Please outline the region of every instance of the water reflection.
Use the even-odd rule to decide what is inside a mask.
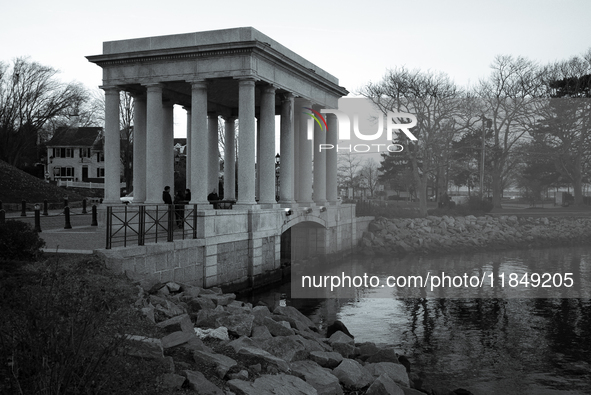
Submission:
[[[375,292],[368,290],[360,292],[352,299],[291,299],[289,284],[255,298],[277,305],[278,293],[287,293],[287,303],[300,309],[321,326],[338,319],[344,322],[359,342],[368,341],[395,344],[402,353],[408,356],[416,370],[424,372],[426,382],[442,384],[450,388],[465,387],[477,394],[591,394],[591,301],[587,298],[539,298],[535,299],[494,297],[446,298],[409,297],[405,290],[390,290],[390,298],[375,298]],[[578,282],[579,291],[589,293],[591,247],[543,249],[486,254],[457,255],[434,258],[406,258],[400,262],[391,262],[381,259],[366,259],[352,263],[379,274],[390,273],[393,267],[411,273],[420,266],[472,268],[476,270],[509,271],[527,270],[577,273],[584,281]]]

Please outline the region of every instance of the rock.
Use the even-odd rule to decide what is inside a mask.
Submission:
[[[399,363],[397,353],[391,348],[385,348],[380,350],[375,354],[369,357],[365,362],[369,363],[388,362]]]
[[[237,373],[232,373],[228,375],[229,379],[233,380],[237,379],[242,380],[248,380],[249,376],[248,371],[243,369]]]
[[[382,374],[373,382],[366,392],[366,395],[405,395],[403,390],[386,374]]]
[[[169,282],[165,284],[167,285],[166,286],[170,292],[179,292],[181,288],[182,287],[178,284],[174,282]]]
[[[173,303],[168,300],[166,300],[166,305],[164,306],[160,304],[156,305],[155,308],[156,310],[161,312],[168,317],[173,317],[186,313],[186,311],[182,308]],[[152,294],[151,299],[153,296]]]
[[[235,314],[225,317],[221,317],[216,320],[217,326],[223,326],[227,328],[229,333],[235,336],[247,336],[251,334],[252,326],[254,318],[252,314],[245,313],[243,314]]]
[[[268,329],[270,333],[274,336],[287,336],[294,335],[295,333],[292,329],[288,328],[287,328],[268,317],[264,317],[262,322]]]
[[[264,342],[261,346],[262,349],[277,357],[278,357],[288,362],[301,360],[308,357],[309,353],[301,343],[289,337],[285,337],[275,337]]]
[[[200,311],[205,309],[208,310],[213,310],[216,306],[214,302],[211,299],[202,297],[194,297],[196,298],[191,298],[188,302],[189,308],[190,308],[192,312],[196,313]]]
[[[328,340],[328,343],[332,346],[333,350],[341,354],[344,358],[348,358],[349,356],[354,355],[355,347],[354,341],[351,337],[340,331],[335,332]]]
[[[212,352],[212,350],[204,344],[202,340],[196,336],[193,336],[188,342],[183,345],[184,348],[190,351],[201,351]]]
[[[288,363],[284,360],[273,355],[268,352],[257,347],[243,347],[239,350],[238,354],[248,357],[258,362],[264,362],[268,366],[272,366],[283,372],[289,372],[289,367]]]
[[[262,326],[257,326],[253,327],[252,331],[251,338],[259,340],[265,340],[269,339],[273,337],[269,330],[266,326],[260,325]]]
[[[153,323],[156,323],[155,318],[154,312],[155,310],[154,306],[151,304],[148,305],[148,306],[141,308],[141,312]]]
[[[156,324],[157,327],[165,330],[165,331],[170,333],[180,331],[188,332],[193,333],[193,324],[188,314],[181,314],[181,315],[174,317]]]
[[[342,355],[336,352],[325,352],[311,351],[309,358],[323,367],[332,369],[338,366],[343,360]]]
[[[218,387],[210,381],[206,379],[202,373],[197,371],[185,370],[183,373],[186,377],[189,383],[191,389],[203,395],[225,395],[223,391]]]
[[[371,356],[377,353],[380,349],[375,344],[375,343],[370,342],[366,342],[364,343],[358,344],[356,347],[356,353],[359,357],[360,359],[365,360]]]
[[[339,383],[339,379],[334,375],[326,370],[316,363],[312,361],[307,360],[305,361],[299,361],[291,363],[290,367],[293,375],[301,378],[316,389],[319,395],[342,395],[343,393],[342,389]]]
[[[301,344],[305,349],[308,353],[314,351],[326,351],[325,347],[327,347],[325,344],[316,340],[308,339],[305,338],[300,335],[295,335],[287,337]]]
[[[410,387],[410,383],[408,375],[404,366],[398,363],[388,362],[380,362],[378,363],[366,363],[365,367],[374,377],[378,377],[384,374],[386,374],[396,383],[405,387]]]
[[[186,379],[185,377],[176,374],[170,373],[166,373],[161,376],[162,385],[167,388],[172,389],[180,389],[184,383]]]
[[[228,332],[226,327],[220,327],[215,329],[211,329],[194,328],[195,333],[198,338],[203,339],[209,337],[216,338],[222,340],[229,340]]]
[[[270,317],[271,313],[267,306],[255,306],[252,310],[252,314],[254,315],[255,319],[254,318],[254,323],[258,325],[262,325],[265,317]]]
[[[224,311],[223,307],[219,306],[214,310],[208,309],[200,310],[197,314],[195,321],[195,326],[202,327],[216,328],[219,327],[218,321],[220,318],[229,317],[231,314],[225,311]]]
[[[398,362],[403,365],[406,369],[407,373],[409,373],[410,375],[411,369],[411,364],[407,357],[403,356],[405,355],[401,355],[399,356],[398,357]]]
[[[310,328],[315,328],[316,326],[312,321],[298,310],[292,306],[279,306],[272,312],[275,314],[284,315],[293,319],[301,322],[306,326]]]
[[[425,395],[425,392],[420,391],[415,389],[404,387],[398,387],[401,388],[404,394],[405,395]],[[448,393],[445,393],[445,395],[448,395],[449,391]]]
[[[151,359],[164,359],[162,343],[160,339],[149,338],[144,336],[132,335],[125,335],[127,350],[128,355]]]
[[[170,334],[162,338],[161,341],[163,349],[167,349],[173,347],[186,343],[195,337],[195,333],[185,332],[181,331],[177,331]]]
[[[228,386],[239,395],[275,395],[279,394],[284,395],[318,395],[315,388],[301,379],[291,375],[279,374],[277,375],[264,375],[258,378],[253,382],[238,380],[231,380],[227,382]]]
[[[214,366],[216,370],[217,376],[223,379],[226,374],[228,370],[237,365],[237,362],[231,358],[221,354],[211,353],[206,352],[202,351],[196,351],[192,354],[196,362],[205,364],[207,366]]]
[[[333,371],[333,374],[338,377],[340,382],[348,387],[355,389],[360,389],[370,384],[373,380],[373,376],[360,364],[354,360],[345,358]]]
[[[235,352],[239,352],[241,348],[248,347],[258,347],[258,346],[251,338],[244,336],[243,336],[238,339],[234,340],[227,344],[235,350]]]
[[[236,296],[235,294],[202,294],[199,296],[206,299],[210,299],[213,303],[214,302],[216,306],[225,306],[229,304],[233,301],[235,300]]]
[[[354,339],[354,336],[349,332],[347,327],[341,321],[337,320],[336,321],[329,326],[328,325],[326,337],[329,338],[335,333],[338,331],[340,331],[347,335],[353,339]]]

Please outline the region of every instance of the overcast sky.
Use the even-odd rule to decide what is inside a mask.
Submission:
[[[489,73],[489,65],[496,54],[520,55],[542,63],[565,59],[582,53],[591,47],[591,0],[515,0],[477,1],[469,0],[367,1],[235,1],[231,0],[178,2],[143,0],[107,0],[88,2],[65,0],[3,1],[0,28],[0,61],[9,62],[18,57],[25,56],[60,70],[62,79],[69,81],[75,80],[93,88],[101,84],[101,67],[88,62],[85,56],[101,54],[103,41],[172,34],[237,27],[252,26],[338,78],[341,84],[352,93],[369,81],[378,82],[387,69],[404,65],[410,68],[446,72],[460,85],[474,84]]]

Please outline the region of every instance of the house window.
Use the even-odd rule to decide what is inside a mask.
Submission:
[[[72,167],[55,167],[54,170],[54,176],[63,178],[64,177],[74,177],[74,168]]]
[[[74,158],[74,149],[72,148],[55,148],[53,149],[54,153],[54,157],[59,158],[57,157],[66,158]]]
[[[104,152],[100,151],[102,152],[97,152],[97,162],[104,162]]]
[[[105,169],[103,168],[97,168],[97,178],[101,178],[104,177],[105,173]]]
[[[89,148],[80,148],[79,150],[79,154],[80,158],[84,158],[89,157],[87,158],[91,157],[91,149]]]

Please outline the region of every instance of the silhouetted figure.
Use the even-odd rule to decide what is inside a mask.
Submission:
[[[208,201],[210,201],[210,202],[219,200],[219,196],[218,196],[216,188],[214,188],[212,192],[208,195]]]
[[[340,331],[354,339],[354,336],[349,332],[347,328],[341,321],[337,320],[327,328],[327,333],[326,337],[329,338],[335,333],[338,331]]]
[[[164,190],[162,194],[162,199],[165,204],[173,204],[172,198],[170,194],[170,186],[165,186]]]
[[[183,228],[184,212],[184,197],[181,191],[178,191],[175,195],[174,203],[175,205],[175,215],[176,223],[179,228]]]
[[[191,200],[191,193],[190,189],[187,188],[185,191],[185,197],[184,197],[186,202],[189,203]]]

